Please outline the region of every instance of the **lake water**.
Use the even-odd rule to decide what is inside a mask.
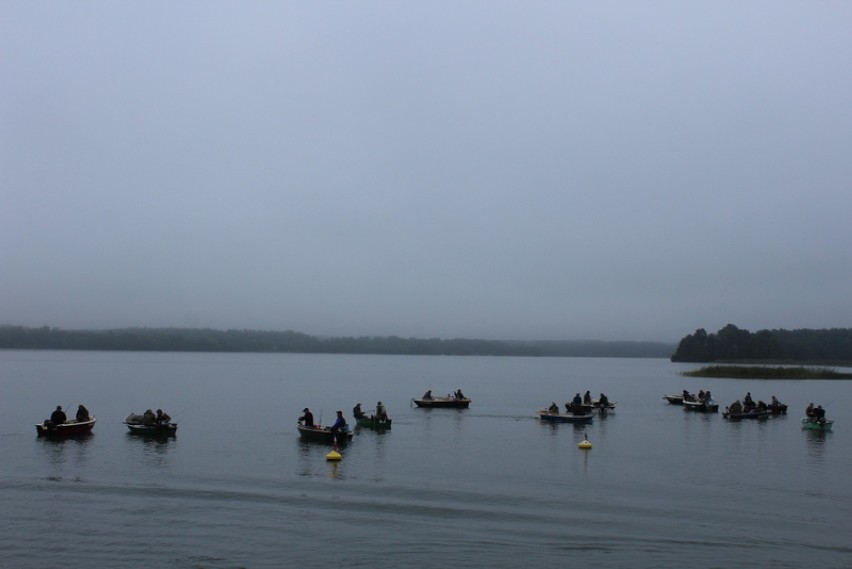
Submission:
[[[54,567],[167,568],[390,567],[491,568],[566,566],[595,568],[852,567],[852,483],[850,382],[687,379],[677,374],[694,366],[653,359],[530,358],[0,351],[0,566],[19,569]],[[351,423],[351,408],[359,400],[368,411],[382,399],[394,425],[385,433],[359,430],[338,464],[324,460],[329,447],[300,442],[294,423],[306,405],[327,425],[340,408]],[[772,394],[790,405],[790,415],[759,422],[728,423],[719,415],[693,414],[665,403],[662,394],[709,388],[723,407],[748,392],[767,401]],[[533,412],[555,400],[561,405],[586,388],[618,402],[616,411],[586,427],[541,424]],[[57,442],[36,438],[35,426],[58,404],[73,410],[81,402],[99,419],[91,437]],[[176,438],[154,442],[129,435],[122,422],[128,412],[163,407],[180,425]],[[474,401],[468,411],[413,409],[410,399],[431,388],[437,396],[459,388]],[[809,401],[823,404],[836,422],[832,433],[803,432],[798,419]],[[585,429],[594,449],[577,449]]]

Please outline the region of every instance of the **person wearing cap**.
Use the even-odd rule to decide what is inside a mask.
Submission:
[[[375,417],[379,419],[386,419],[387,417],[386,409],[385,408],[381,401],[378,401],[376,407],[376,412]]]
[[[303,424],[307,427],[314,427],[314,419],[312,414],[307,407],[303,409],[303,416],[299,417],[298,422]]]
[[[347,432],[347,425],[342,411],[339,410],[336,412],[337,416],[335,422],[331,427],[331,431],[335,433],[338,432]]]
[[[366,415],[365,414],[361,408],[361,404],[362,403],[358,402],[353,409],[353,416],[357,419],[355,420],[360,419],[365,417]]]
[[[55,410],[52,413],[50,417],[50,421],[52,425],[60,425],[64,423],[67,419],[67,417],[63,410],[61,406],[57,406]]]

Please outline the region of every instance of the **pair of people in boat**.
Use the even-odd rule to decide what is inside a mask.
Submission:
[[[343,416],[343,412],[339,409],[336,413],[336,419],[331,428],[331,432],[348,432],[348,426]],[[319,427],[314,424],[314,417],[310,410],[307,407],[303,409],[303,415],[298,419],[298,423],[302,424],[307,427]]]
[[[67,416],[60,405],[51,413],[49,421],[50,425],[59,425],[64,424],[67,420]],[[85,406],[81,404],[78,407],[75,418],[77,422],[86,422],[91,419],[89,411]]]
[[[572,409],[581,409],[590,406],[598,407],[605,410],[609,402],[607,396],[603,393],[601,393],[597,402],[594,402],[591,397],[589,389],[587,390],[581,399],[579,392],[576,393],[570,404],[566,402],[566,408],[568,412],[572,412]]]
[[[387,413],[385,408],[381,401],[378,401],[376,407],[375,415],[371,416],[372,418],[381,419],[387,419]],[[368,416],[361,410],[361,404],[359,401],[353,409],[353,414],[356,419],[366,418]]]
[[[808,419],[813,422],[825,423],[825,411],[821,405],[816,406],[816,408],[812,402],[806,408],[805,414]]]
[[[171,421],[171,417],[166,413],[158,408],[155,414],[151,409],[147,409],[142,416],[142,424],[149,425],[166,424]]]
[[[463,392],[458,388],[452,396],[452,398],[457,399],[465,399]],[[433,399],[432,392],[431,390],[427,390],[424,394],[422,398],[424,400],[429,400]]]

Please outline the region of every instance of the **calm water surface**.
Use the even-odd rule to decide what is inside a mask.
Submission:
[[[679,377],[678,372],[695,367],[645,359],[433,357],[0,351],[0,536],[1,566],[10,568],[81,567],[265,568],[294,566],[490,568],[559,565],[596,568],[737,567],[852,567],[849,527],[852,518],[850,382],[701,380]],[[351,422],[351,408],[359,400],[369,410],[380,399],[386,404],[394,426],[389,432],[358,431],[338,464],[325,461],[326,446],[299,442],[294,422],[305,405],[327,424],[340,408]],[[758,422],[728,423],[719,415],[692,414],[662,401],[663,393],[709,389],[723,406],[751,391],[755,398],[777,397],[791,405],[791,415]],[[533,412],[555,400],[561,404],[587,389],[618,402],[617,411],[585,428],[595,448],[579,451],[584,428],[541,424]],[[58,404],[74,409],[82,402],[99,418],[92,437],[61,442],[37,439],[34,427]],[[176,438],[158,442],[133,437],[121,423],[127,414],[161,406],[181,424]],[[474,400],[468,411],[411,408],[410,399],[431,388],[438,395],[458,387]],[[828,435],[801,431],[800,412],[810,400],[827,405],[836,430]]]

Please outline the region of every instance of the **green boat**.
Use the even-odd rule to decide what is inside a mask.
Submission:
[[[391,429],[392,420],[388,417],[363,416],[363,417],[356,418],[356,423],[358,427],[377,429]]]
[[[833,420],[822,420],[810,418],[801,418],[802,427],[803,429],[821,431],[831,431]]]

